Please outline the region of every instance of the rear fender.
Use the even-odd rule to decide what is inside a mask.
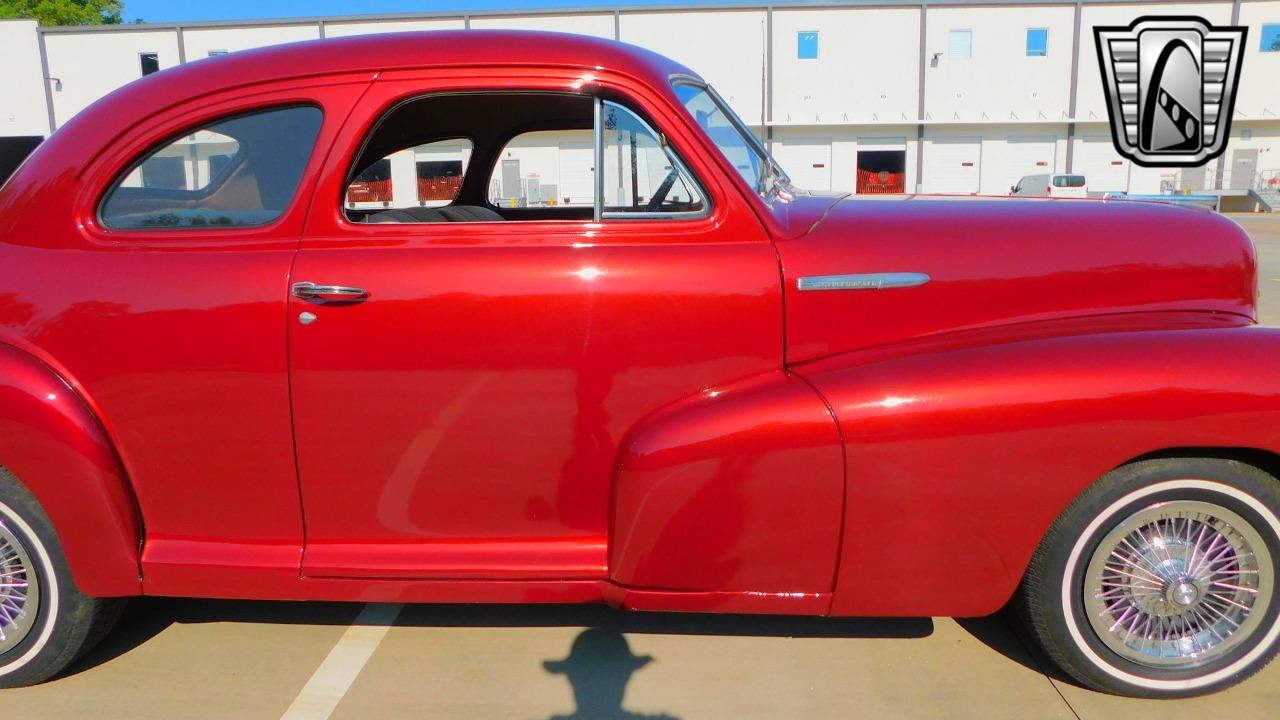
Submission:
[[[140,593],[139,543],[141,535],[138,511],[116,455],[102,429],[75,391],[42,362],[10,346],[0,346],[0,465],[10,470],[37,500],[53,524],[77,587],[87,595],[103,597],[135,595]]]
[[[961,334],[873,352],[850,353],[799,366],[794,371],[810,380],[832,406],[844,438],[849,466],[846,529],[831,613],[845,615],[976,616],[995,612],[1010,599],[1047,527],[1082,490],[1105,473],[1140,456],[1179,446],[1280,450],[1280,330],[1249,326],[1239,319],[1211,316],[1172,318],[1152,314],[1096,322],[1048,323],[987,333]],[[1160,329],[1136,328],[1146,322]]]

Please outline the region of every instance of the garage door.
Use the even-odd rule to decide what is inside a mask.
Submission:
[[[1056,137],[1050,136],[1034,136],[1018,137],[1009,137],[1006,146],[1005,159],[1001,176],[990,181],[995,185],[989,191],[1001,195],[1017,183],[1021,177],[1034,174],[1055,174]]]
[[[1110,136],[1091,136],[1081,138],[1076,147],[1072,171],[1085,176],[1089,193],[1101,193],[1110,191],[1127,192],[1129,184],[1129,161],[1121,157],[1115,150]]]
[[[979,192],[980,174],[981,142],[979,138],[930,138],[924,150],[923,186],[926,193],[973,194]]]
[[[774,151],[779,163],[797,187],[809,190],[821,191],[831,189],[831,138],[814,139],[788,139],[774,144]]]
[[[585,205],[589,206],[594,204],[594,149],[591,141],[560,142],[559,149],[559,202],[568,205]]]

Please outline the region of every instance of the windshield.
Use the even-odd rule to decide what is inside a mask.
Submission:
[[[1053,177],[1053,186],[1063,188],[1073,188],[1084,187],[1086,183],[1084,177],[1080,175],[1058,175]]]
[[[677,80],[673,85],[673,89],[685,108],[697,123],[707,134],[720,151],[752,188],[762,195],[769,195],[788,182],[787,178],[757,139],[716,93],[707,86],[690,80]]]

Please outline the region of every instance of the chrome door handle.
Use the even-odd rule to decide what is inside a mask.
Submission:
[[[309,300],[332,301],[358,301],[366,299],[368,295],[367,291],[361,288],[333,285],[320,285],[310,282],[297,282],[292,285],[292,295],[298,298]]]

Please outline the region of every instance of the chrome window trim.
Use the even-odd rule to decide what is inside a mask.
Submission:
[[[603,123],[604,103],[603,98],[597,96],[594,103],[595,109],[593,123],[594,178],[593,219],[597,224],[603,220],[604,175],[603,170],[604,159],[603,138]]]
[[[700,78],[688,74],[676,73],[667,77],[670,86],[685,85],[698,88],[707,93],[720,108],[723,115],[750,144],[767,165],[771,166],[771,171],[782,185],[790,185],[791,181],[790,177],[767,149],[759,137],[736,114],[715,88]],[[690,115],[682,102],[678,102],[685,114]],[[751,188],[752,192],[760,195],[762,191],[758,188]]]
[[[630,212],[619,211],[602,212],[602,218],[606,220],[649,219],[696,219],[706,217],[707,213],[702,211],[659,212],[643,211]]]

